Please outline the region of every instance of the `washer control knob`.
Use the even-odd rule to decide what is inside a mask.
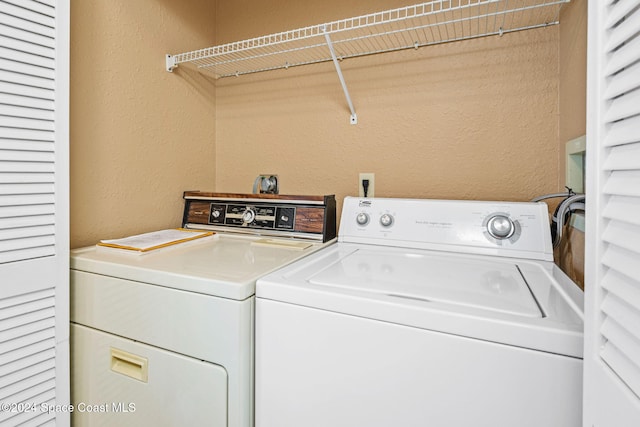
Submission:
[[[253,222],[255,218],[255,213],[252,209],[248,208],[243,212],[242,217],[242,219],[245,224],[247,224]]]
[[[356,217],[356,222],[360,225],[364,226],[364,225],[368,224],[369,220],[369,216],[367,213],[361,212]]]
[[[490,235],[495,238],[501,240],[510,238],[514,234],[515,230],[515,225],[512,220],[508,217],[504,215],[495,215],[488,220],[487,225],[487,230]]]
[[[389,227],[393,224],[394,220],[393,216],[389,214],[383,214],[380,218],[380,224],[385,227]]]
[[[214,218],[219,218],[221,214],[220,211],[216,210],[213,210],[211,214]]]

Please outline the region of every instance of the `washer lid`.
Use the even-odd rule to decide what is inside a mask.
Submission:
[[[384,252],[360,249],[343,258],[338,262],[308,278],[309,283],[324,286],[336,287],[422,301],[436,302],[532,318],[542,318],[543,314],[517,265],[513,263],[466,259],[462,260],[451,257],[423,254],[412,252]]]

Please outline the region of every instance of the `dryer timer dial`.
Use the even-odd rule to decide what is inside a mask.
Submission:
[[[246,208],[246,209],[242,214],[242,219],[243,223],[248,224],[252,223],[256,217],[256,215],[255,211],[250,208]]]

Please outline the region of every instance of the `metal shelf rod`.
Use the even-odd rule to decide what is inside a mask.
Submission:
[[[357,116],[345,81],[343,75],[342,71],[331,40],[329,33],[325,32],[325,37],[327,45],[330,51],[331,56],[339,78],[340,82],[348,104],[351,113],[350,120],[350,124],[357,124]]]

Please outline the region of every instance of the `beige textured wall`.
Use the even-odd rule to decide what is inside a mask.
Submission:
[[[376,173],[376,196],[526,200],[536,195],[557,191],[564,183],[563,143],[583,128],[579,83],[572,79],[585,70],[573,53],[586,39],[579,30],[587,11],[578,0],[571,7],[583,12],[564,13],[562,26],[344,61],[342,66],[359,118],[359,125],[348,125],[349,112],[332,63],[215,81],[183,66],[172,74],[163,71],[163,54],[188,50],[405,5],[401,0],[299,2],[292,0],[179,1],[165,0],[96,0],[72,2],[71,80],[71,245],[76,248],[102,239],[179,225],[182,206],[181,191],[188,189],[248,192],[257,173],[279,173],[284,193],[335,193],[339,199],[357,193],[358,172]]]
[[[559,164],[561,187],[566,184],[566,162],[565,158],[566,142],[576,138],[586,133],[586,75],[587,53],[587,0],[574,0],[562,9],[561,17],[559,55],[560,59],[559,100],[560,115],[559,126]],[[568,226],[556,258],[556,262],[582,289],[584,286],[584,272],[585,236],[583,231]]]
[[[215,122],[214,83],[196,73],[181,69],[172,75],[164,70],[164,55],[215,44],[215,8],[211,0],[190,0],[186,2],[167,0],[84,0],[71,2],[71,247],[95,244],[99,239],[116,237],[180,225],[183,202],[181,198],[182,191],[190,189],[213,189],[215,185]]]
[[[343,61],[342,67],[360,122],[356,125],[349,125],[349,112],[332,63],[218,80],[216,96],[216,182],[218,191],[249,192],[254,178],[258,173],[277,173],[280,177],[282,193],[335,193],[340,202],[345,195],[357,195],[358,172],[375,172],[376,196],[522,200],[559,190],[558,142],[558,26],[504,35]],[[406,1],[389,0],[361,1],[328,0],[321,2],[239,0],[217,2],[217,36],[219,44],[404,5]]]
[[[561,189],[566,183],[565,143],[586,134],[586,76],[587,54],[587,0],[574,0],[564,7],[561,14],[560,39],[559,51],[560,65],[559,106],[560,110],[559,133],[560,155],[560,167]]]

